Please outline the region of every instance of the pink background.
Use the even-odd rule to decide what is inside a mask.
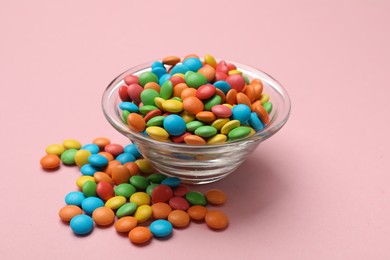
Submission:
[[[389,163],[390,128],[389,117],[390,3],[385,0],[310,1],[306,0],[280,1],[211,1],[4,1],[0,2],[1,163],[0,214],[1,232],[0,259],[101,259],[107,257],[118,259],[151,259],[160,256],[164,259],[353,259],[390,259],[390,180]],[[70,229],[59,220],[57,212],[64,204],[64,195],[76,189],[74,182],[80,174],[75,167],[61,167],[60,171],[48,173],[41,170],[38,162],[48,144],[59,143],[68,138],[75,138],[86,144],[99,136],[107,136],[115,142],[127,145],[127,140],[114,130],[104,118],[100,108],[100,98],[105,87],[119,73],[132,66],[168,55],[184,56],[189,53],[207,54],[255,66],[277,78],[289,91],[293,106],[290,120],[282,130],[258,148],[242,167],[223,181],[198,188],[203,191],[209,188],[222,188],[231,199],[221,208],[230,216],[230,227],[222,232],[213,232],[203,224],[192,224],[185,230],[175,230],[172,238],[163,242],[155,239],[146,247],[137,247],[115,232],[113,227],[104,229],[96,228],[90,236],[80,238],[73,235]]]

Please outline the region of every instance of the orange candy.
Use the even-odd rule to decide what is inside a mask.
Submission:
[[[237,91],[234,89],[230,89],[226,95],[226,102],[231,105],[235,105],[237,102],[236,95],[237,97]]]
[[[160,92],[160,85],[155,82],[149,82],[145,84],[144,89],[151,89],[156,90],[159,94]]]
[[[60,158],[56,155],[52,154],[48,154],[41,158],[40,162],[41,166],[45,169],[55,169],[59,167],[61,162]]]
[[[188,226],[190,222],[190,217],[188,213],[182,210],[173,210],[168,216],[168,220],[174,227],[179,228],[183,228]]]
[[[114,226],[117,232],[129,232],[136,227],[138,223],[135,217],[131,216],[125,216],[116,221]]]
[[[101,181],[107,182],[111,184],[113,184],[113,182],[111,178],[107,173],[103,172],[95,172],[94,174],[94,178],[96,183],[103,182]]]
[[[220,190],[218,189],[211,189],[205,193],[205,196],[208,202],[214,205],[221,205],[225,203],[227,199],[226,195]]]
[[[259,106],[256,106],[254,111],[255,111],[258,116],[263,124],[268,124],[269,122],[269,116],[267,112],[263,106],[261,105],[257,105]]]
[[[115,166],[120,165],[122,165],[120,161],[114,160],[113,161],[109,161],[108,165],[105,170],[105,174],[106,173],[110,176],[111,176],[112,170]]]
[[[216,115],[213,113],[209,111],[202,111],[196,114],[196,118],[200,121],[205,123],[210,124],[217,119]]]
[[[255,98],[255,91],[253,85],[247,85],[244,89],[243,91],[250,101],[251,103],[254,102]]]
[[[181,97],[181,95],[183,91],[184,90],[188,88],[188,85],[185,83],[179,83],[173,87],[173,94],[171,94],[175,97]]]
[[[239,94],[238,92],[236,96],[237,104],[244,104],[248,106],[249,107],[251,107],[251,102],[249,98],[244,93],[240,92]]]
[[[134,228],[129,232],[128,236],[131,242],[137,244],[142,244],[147,242],[152,238],[152,234],[149,229],[149,228],[141,226],[138,226]]]
[[[132,176],[129,169],[126,166],[122,165],[117,165],[112,169],[111,176],[112,179],[115,184],[118,185],[122,183],[128,183],[131,176]]]
[[[124,166],[128,169],[130,173],[130,177],[135,175],[139,173],[139,166],[134,162],[128,162],[123,165]]]
[[[193,96],[194,98],[196,95],[196,91],[198,91],[194,88],[186,88],[181,92],[181,96],[180,96],[183,101],[185,98]]]
[[[162,63],[168,65],[173,65],[171,66],[175,65],[181,61],[180,57],[174,56],[168,56],[162,59]]]
[[[184,137],[184,141],[186,144],[193,145],[205,145],[206,143],[206,142],[202,137],[195,135],[188,135]]]
[[[99,146],[100,150],[103,150],[105,146],[111,143],[111,142],[108,138],[104,137],[97,137],[99,138],[95,138],[92,142],[94,144],[95,144]]]
[[[134,113],[130,113],[127,119],[129,127],[133,130],[140,132],[144,131],[146,126],[146,123],[144,119],[140,114]]]
[[[207,64],[206,63],[203,67],[198,70],[198,74],[199,73],[206,77],[207,81],[210,82],[215,78],[215,73],[216,73],[215,69],[211,66]]]
[[[213,229],[223,229],[227,227],[228,225],[228,217],[222,211],[218,210],[210,210],[205,216],[205,221],[208,226]]]
[[[198,98],[194,96],[192,96],[185,98],[183,101],[183,109],[190,114],[192,114],[194,115],[204,110],[204,105],[202,101]]]
[[[73,205],[67,205],[60,209],[59,214],[60,219],[64,221],[69,222],[74,216],[82,214],[83,212],[81,208],[77,206]]]
[[[172,209],[169,204],[162,202],[158,202],[156,203],[155,203],[151,206],[152,210],[152,215],[154,219],[167,219],[168,217],[168,216],[172,210]]]
[[[187,211],[187,212],[191,218],[192,219],[198,221],[204,220],[205,216],[206,215],[208,211],[206,207],[199,205],[193,205],[195,206],[191,206]]]
[[[107,152],[103,152],[105,151],[97,153],[107,158],[108,161],[110,161],[114,160],[114,156],[111,154]]]
[[[110,225],[114,222],[115,218],[115,214],[114,214],[113,210],[107,207],[102,207],[95,209],[92,214],[92,218],[97,225],[102,226],[106,226]]]

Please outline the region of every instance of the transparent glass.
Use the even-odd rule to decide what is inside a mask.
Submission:
[[[263,130],[248,138],[231,142],[221,144],[197,146],[167,142],[162,142],[154,140],[140,133],[131,130],[121,119],[121,112],[118,106],[121,101],[118,92],[119,87],[124,84],[124,76],[131,74],[137,75],[150,70],[151,62],[136,66],[127,70],[114,79],[107,87],[103,94],[102,101],[102,108],[105,116],[111,125],[119,132],[127,137],[139,147],[140,151],[144,157],[150,160],[155,169],[162,173],[179,178],[185,183],[198,184],[203,184],[213,182],[222,179],[239,167],[246,159],[258,146],[262,142],[274,135],[285,124],[289,117],[291,105],[289,97],[285,89],[273,78],[261,70],[245,65],[233,62],[238,68],[251,79],[258,78],[262,80],[264,87],[262,92],[268,94],[273,105],[273,109],[270,115],[270,122]]]

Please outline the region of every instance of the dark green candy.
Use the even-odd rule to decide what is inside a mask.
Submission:
[[[116,196],[122,196],[128,199],[130,198],[130,196],[136,192],[136,189],[132,184],[128,183],[122,183],[120,184],[114,188],[114,192]]]
[[[97,195],[96,190],[97,184],[93,181],[88,181],[84,183],[82,187],[82,191],[85,197],[96,197]]]
[[[207,202],[207,201],[205,197],[202,193],[195,191],[189,191],[191,192],[187,192],[185,196],[186,200],[192,205],[200,205],[205,206]]]
[[[152,183],[161,183],[165,178],[166,180],[167,176],[163,174],[159,173],[156,173],[149,175],[147,179]]]
[[[160,185],[159,183],[153,183],[149,185],[146,189],[146,193],[150,196],[152,196],[152,192],[154,188]]]
[[[78,150],[76,149],[68,149],[63,152],[61,156],[61,160],[64,164],[68,165],[72,165],[75,164],[75,155]]]
[[[145,190],[149,185],[150,184],[148,180],[144,177],[139,175],[135,175],[130,178],[130,183],[136,188],[140,190]]]
[[[116,212],[116,216],[120,218],[125,216],[129,216],[133,214],[136,210],[137,209],[137,205],[133,202],[129,202],[131,203],[127,203],[118,208],[118,210]]]

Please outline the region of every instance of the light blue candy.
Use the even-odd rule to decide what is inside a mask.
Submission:
[[[264,125],[263,124],[257,115],[256,112],[252,112],[250,117],[249,122],[248,120],[250,126],[254,129],[255,129],[256,132],[260,131],[264,129]]]
[[[87,150],[91,152],[91,154],[97,154],[100,150],[99,146],[95,144],[87,144],[83,146],[82,145],[81,150]]]
[[[94,222],[92,218],[90,216],[83,214],[79,215],[77,215],[72,218],[70,222],[70,226],[73,232],[77,235],[84,235],[88,234],[92,231],[94,226]]]
[[[88,164],[83,165],[80,169],[80,172],[84,175],[89,176],[93,176],[95,172],[100,171],[100,169],[88,163]]]
[[[165,68],[162,62],[158,61],[156,61],[152,63],[151,68],[154,69],[158,67]]]
[[[161,76],[159,80],[159,85],[162,86],[165,82],[171,78],[171,74],[165,74]]]
[[[100,207],[104,206],[104,203],[100,198],[96,197],[86,197],[82,202],[81,207],[87,214],[91,215],[95,209],[99,208]]]
[[[173,229],[173,228],[172,224],[168,221],[163,219],[158,219],[160,220],[156,220],[151,223],[149,228],[151,233],[156,237],[160,237],[159,238],[168,236],[172,233]]]
[[[126,153],[130,153],[137,159],[141,158],[142,156],[138,148],[135,144],[132,143],[127,145],[124,148],[124,152]]]
[[[84,194],[82,192],[78,191],[68,193],[65,197],[65,203],[68,205],[72,205],[81,206],[82,202],[85,198]]]
[[[152,69],[152,73],[153,73],[159,77],[157,78],[159,78],[165,74],[167,74],[167,72],[165,68],[161,67],[157,67]]]
[[[217,88],[223,91],[225,95],[226,95],[231,88],[230,84],[225,81],[218,81],[213,84],[216,88]]]
[[[232,120],[239,120],[241,125],[245,124],[249,119],[251,115],[251,110],[247,105],[241,104],[236,104],[232,109]]]
[[[163,124],[164,129],[171,135],[174,136],[179,136],[183,134],[186,130],[186,123],[183,118],[175,114],[170,114],[172,115],[169,115],[164,119]]]
[[[182,62],[190,70],[196,72],[203,66],[202,61],[201,63],[200,59],[194,57],[188,58]]]
[[[176,64],[172,69],[170,73],[172,75],[179,73],[185,74],[185,73],[190,70],[189,69],[186,65],[182,64]]]
[[[108,165],[108,159],[102,155],[98,154],[93,154],[89,156],[88,159],[89,164],[90,164],[95,167],[103,167]]]
[[[139,109],[137,105],[131,102],[122,102],[119,104],[119,108],[122,110],[126,110],[132,113],[136,113],[139,112]]]
[[[168,177],[166,178],[160,183],[166,185],[172,188],[178,187],[179,186],[181,182],[179,178],[175,177]]]
[[[123,165],[124,164],[128,162],[133,162],[137,159],[132,155],[134,154],[123,152],[125,153],[119,154],[116,158],[116,160],[120,161]]]

